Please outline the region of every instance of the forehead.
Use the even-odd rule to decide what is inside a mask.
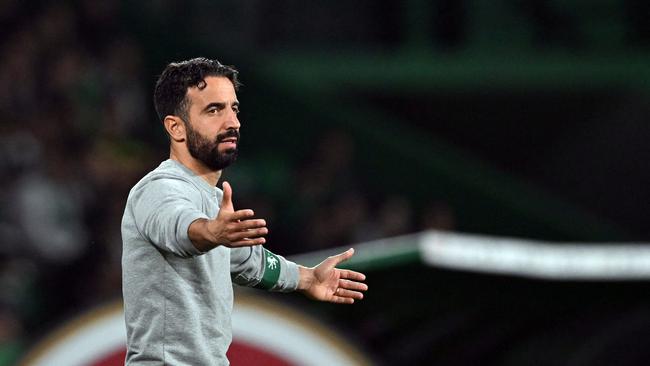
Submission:
[[[201,106],[216,102],[221,103],[235,102],[237,99],[234,86],[228,78],[219,76],[209,76],[204,79],[205,83],[205,87],[201,89],[197,87],[189,87],[187,93],[188,98],[193,106],[196,105]]]

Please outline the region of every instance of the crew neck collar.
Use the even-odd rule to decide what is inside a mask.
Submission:
[[[207,181],[199,176],[194,172],[190,169],[181,163],[173,159],[169,159],[166,161],[171,163],[169,164],[173,164],[182,170],[199,186],[210,193],[218,192],[219,188],[215,186],[210,185]]]

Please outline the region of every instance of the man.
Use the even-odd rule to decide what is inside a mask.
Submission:
[[[170,139],[170,159],[163,162],[133,187],[128,197],[122,224],[123,250],[123,290],[128,350],[126,360],[127,365],[214,365],[229,364],[225,354],[231,341],[231,315],[233,303],[232,283],[275,291],[300,291],[309,297],[317,300],[348,304],[363,298],[365,276],[357,272],[334,268],[337,264],[351,257],[353,250],[328,258],[316,267],[308,268],[295,264],[263,248],[267,231],[265,220],[254,217],[251,209],[235,210],[232,201],[232,187],[223,181],[223,191],[216,187],[223,169],[235,161],[238,149],[240,124],[238,119],[239,105],[236,94],[238,86],[237,71],[214,60],[198,58],[168,65],[159,78],[155,87],[154,100],[157,112]]]

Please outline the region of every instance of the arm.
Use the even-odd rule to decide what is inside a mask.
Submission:
[[[197,203],[201,201],[200,193],[187,181],[171,176],[159,176],[151,179],[145,183],[135,188],[130,195],[127,202],[127,210],[131,215],[125,215],[126,221],[122,224],[130,226],[152,244],[164,251],[172,253],[182,257],[190,257],[202,254],[192,243],[188,236],[188,228],[192,222],[198,219],[208,218],[200,209]]]
[[[267,249],[261,246],[254,246],[250,247],[235,248],[230,251],[231,255],[231,275],[233,282],[239,285],[258,288],[278,292],[288,292],[297,290],[299,279],[299,270],[297,265],[281,256],[273,253]]]
[[[246,286],[251,286],[274,291],[300,291],[312,299],[337,303],[353,304],[355,299],[361,300],[368,286],[360,281],[365,281],[365,275],[354,271],[335,268],[336,265],[352,257],[354,253],[353,249],[327,259],[315,267],[311,268],[300,266],[257,245],[264,244],[265,240],[262,236],[267,233],[265,220],[247,219],[253,216],[253,210],[244,210],[234,211],[232,200],[232,190],[228,183],[224,182],[224,195],[218,216],[213,220],[197,220],[190,226],[189,233],[193,243],[200,250],[209,250],[220,244],[233,248],[231,252],[231,274],[235,283]]]
[[[231,251],[234,260],[231,264],[231,272],[233,272],[233,281],[241,285],[275,291],[287,292],[296,290],[301,292],[311,299],[336,303],[352,304],[356,300],[360,300],[364,297],[362,291],[366,291],[368,287],[365,283],[359,282],[365,280],[365,274],[349,270],[335,268],[336,265],[350,258],[354,253],[353,248],[338,255],[330,257],[318,265],[312,268],[301,266],[272,253],[260,246],[247,248],[238,248]]]
[[[191,223],[188,229],[188,235],[192,243],[199,251],[204,252],[208,251],[219,245],[223,245],[232,248],[248,246],[260,245],[265,243],[264,235],[268,233],[265,220],[252,218],[254,214],[253,210],[247,209],[235,211],[232,201],[232,190],[228,182],[223,182],[223,197],[217,217],[213,219],[198,219]]]
[[[367,291],[368,287],[365,283],[359,282],[365,280],[365,275],[361,273],[349,270],[335,268],[336,265],[352,257],[354,253],[354,249],[351,249],[338,255],[329,257],[315,267],[309,268],[303,266],[299,266],[299,276],[298,291],[300,291],[308,297],[316,300],[346,304],[352,304],[355,300],[359,300],[363,299],[363,291]]]

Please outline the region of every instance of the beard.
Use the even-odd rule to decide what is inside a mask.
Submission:
[[[190,123],[186,122],[187,138],[187,145],[190,155],[204,164],[210,169],[216,171],[224,169],[236,161],[238,153],[238,148],[232,148],[220,153],[218,146],[224,139],[231,137],[236,137],[239,144],[240,133],[236,130],[228,130],[224,133],[219,135],[212,141],[201,134],[192,128]]]

